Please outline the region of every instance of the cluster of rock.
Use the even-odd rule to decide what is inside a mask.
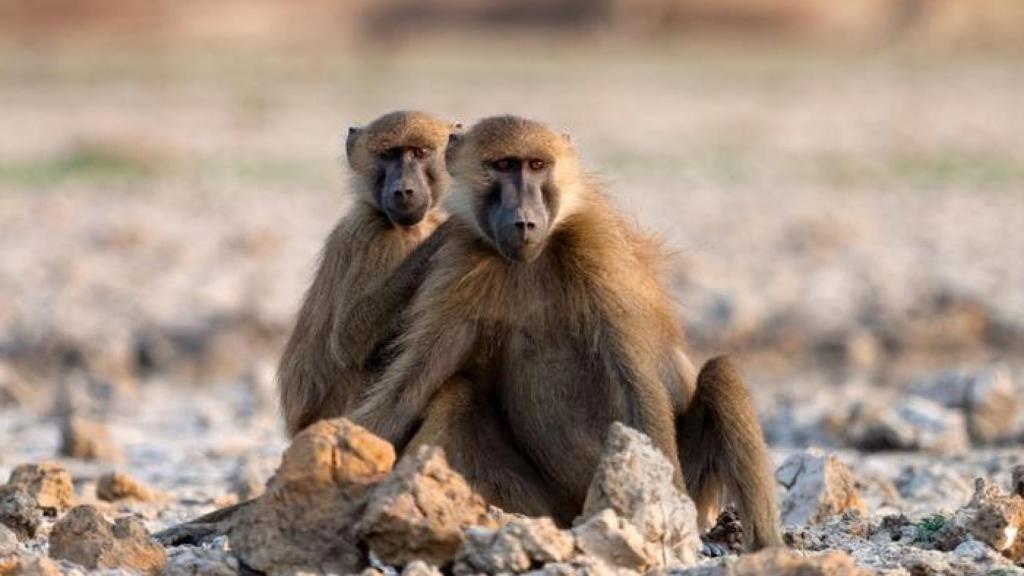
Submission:
[[[1010,446],[1024,443],[1024,387],[1014,380],[1012,372],[1006,366],[992,365],[974,369],[962,369],[923,375],[902,389],[849,386],[818,397],[794,399],[804,405],[797,408],[783,397],[776,404],[775,412],[769,415],[765,423],[767,433],[775,443],[803,445],[825,444],[871,452],[886,451],[904,451],[946,455],[962,454],[971,448]]]
[[[95,504],[76,504],[76,497],[71,475],[64,467],[56,464],[27,464],[14,468],[7,483],[0,487],[0,574],[58,574],[62,572],[53,560],[62,560],[87,569],[126,568],[149,574],[160,574],[166,564],[166,553],[163,547],[152,541],[141,519],[133,516],[122,516],[112,523],[107,521]],[[121,474],[109,474],[101,478],[97,488],[97,496],[104,500],[117,500],[125,498],[155,498],[155,493]],[[47,543],[49,559],[33,552],[41,542]]]
[[[63,451],[72,456],[117,461],[121,454],[102,450],[93,454],[93,446],[77,442],[80,432],[88,436],[96,436],[92,424],[115,405],[138,398],[140,381],[167,379],[183,382],[247,381],[261,376],[251,362],[241,359],[276,358],[287,334],[287,326],[247,312],[202,318],[189,325],[156,325],[74,338],[52,334],[16,335],[12,341],[3,341],[4,350],[0,358],[0,409],[22,407],[39,412],[47,410],[63,419]]]
[[[458,574],[510,572],[518,573],[541,569],[562,573],[590,570],[646,570],[694,565],[701,545],[693,503],[672,485],[672,467],[645,436],[619,425],[611,429],[606,452],[587,498],[584,512],[572,529],[561,529],[548,518],[528,518],[490,509],[459,475],[449,468],[441,450],[424,446],[395,464],[392,446],[343,419],[319,422],[298,436],[282,457],[282,463],[262,496],[243,508],[227,530],[232,549],[244,565],[271,574],[305,571],[357,572],[372,564],[385,571],[401,566],[411,572],[449,569]]]
[[[787,490],[782,503],[782,519],[787,528],[785,536],[788,545],[794,548],[813,551],[846,551],[860,565],[888,573],[933,574],[989,574],[995,569],[1007,574],[1024,572],[1024,466],[1017,466],[1013,472],[1008,493],[981,477],[976,482],[974,496],[951,515],[934,514],[913,519],[902,513],[871,515],[860,490],[864,483],[855,478],[854,473],[836,457],[812,448],[789,457],[776,472],[776,478]]]
[[[1024,565],[1024,465],[1015,468],[1008,492],[980,478],[970,501],[950,515],[911,518],[903,514],[871,514],[863,483],[837,456],[813,449],[791,455],[775,473],[783,493],[781,511],[789,548],[714,559],[704,557],[693,502],[673,485],[671,465],[643,434],[620,425],[613,426],[581,514],[571,527],[560,527],[550,519],[519,516],[490,507],[449,467],[441,450],[424,446],[397,461],[391,445],[344,419],[318,422],[294,439],[262,493],[204,524],[186,525],[151,537],[136,514],[110,516],[120,510],[109,502],[160,502],[166,497],[120,473],[103,474],[95,484],[95,500],[77,496],[69,471],[54,463],[18,466],[0,489],[0,575],[55,574],[87,570],[127,570],[142,574],[227,575],[250,571],[272,574],[315,573],[410,574],[624,574],[665,573],[694,576],[781,574],[986,574],[995,569],[1011,573]]]
[[[847,421],[845,438],[851,446],[869,450],[879,449],[920,450],[938,453],[961,453],[972,445],[990,445],[1022,440],[1024,421],[1018,420],[1021,392],[1005,368],[991,367],[976,371],[956,371],[930,376],[914,382],[901,400],[887,407],[871,406],[863,404],[855,406]]]

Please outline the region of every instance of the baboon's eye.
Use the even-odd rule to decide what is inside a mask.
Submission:
[[[498,171],[504,172],[509,171],[513,169],[515,164],[515,160],[511,158],[504,158],[493,162],[493,168]]]
[[[412,150],[414,157],[418,159],[424,159],[428,154],[428,150],[424,148],[418,147],[413,147]]]
[[[385,159],[394,159],[400,156],[401,150],[397,147],[393,147],[383,151],[379,154],[380,158]]]
[[[535,171],[539,171],[544,169],[546,165],[546,161],[539,159],[533,159],[529,161],[529,166],[531,170]]]

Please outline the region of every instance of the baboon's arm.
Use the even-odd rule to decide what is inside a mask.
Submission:
[[[434,255],[444,243],[452,226],[446,222],[441,225],[421,244],[384,280],[357,295],[335,319],[335,328],[332,345],[335,356],[345,360],[347,365],[363,366],[377,347],[388,343],[398,335],[401,316],[418,289],[422,284]]]
[[[468,323],[446,326],[441,322],[431,322],[426,319],[411,327],[403,339],[402,351],[352,413],[351,419],[394,444],[399,451],[408,438],[416,422],[422,418],[431,399],[444,383],[457,372],[474,347],[477,337],[477,328]]]

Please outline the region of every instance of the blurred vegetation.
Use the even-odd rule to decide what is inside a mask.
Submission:
[[[1018,0],[847,0],[839,3],[816,0],[350,0],[343,2],[327,0],[223,0],[213,3],[196,0],[13,0],[0,3],[0,32],[7,42],[33,47],[75,46],[84,42],[129,43],[155,46],[206,42],[242,41],[287,46],[366,43],[415,44],[427,36],[471,33],[518,32],[600,35],[634,38],[716,36],[810,38],[848,44],[895,42],[951,43],[961,47],[968,45],[1018,45],[1024,44],[1024,4]]]

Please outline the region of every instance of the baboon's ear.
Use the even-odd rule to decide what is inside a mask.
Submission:
[[[465,129],[463,123],[457,121],[452,123],[450,129],[450,133],[460,134],[460,135],[464,133]]]
[[[459,149],[462,145],[464,141],[464,136],[462,132],[457,132],[453,131],[449,135],[448,143],[446,148],[445,157],[446,163],[450,172],[456,155]]]
[[[356,127],[349,127],[346,137],[346,154],[351,162],[353,151],[358,137],[362,131],[362,128]]]

